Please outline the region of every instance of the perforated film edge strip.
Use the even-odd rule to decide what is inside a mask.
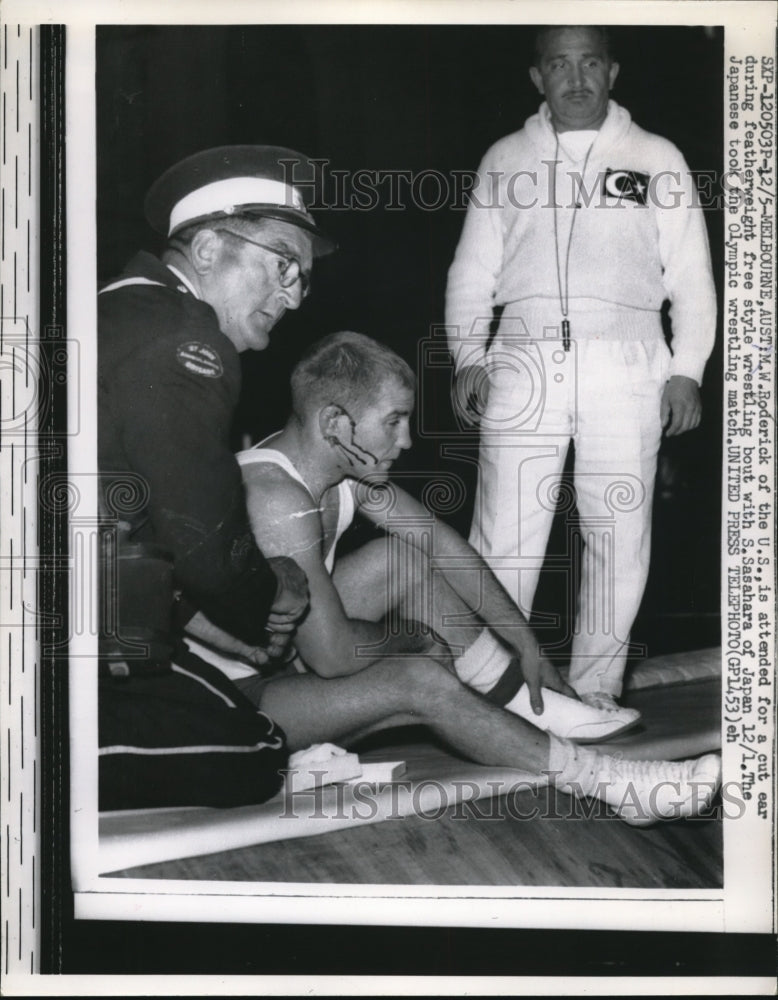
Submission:
[[[1,814],[0,897],[2,904],[2,975],[39,972],[40,932],[40,737],[38,723],[40,664],[37,609],[38,559],[37,475],[38,471],[38,415],[44,389],[39,350],[38,253],[39,127],[38,29],[30,25],[4,24],[0,27],[0,92],[2,103],[0,127],[0,375],[0,616],[0,757],[3,761],[0,777]]]

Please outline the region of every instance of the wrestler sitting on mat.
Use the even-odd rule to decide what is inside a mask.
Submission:
[[[411,443],[409,426],[416,384],[409,366],[391,350],[363,335],[343,331],[317,342],[292,373],[292,415],[282,431],[239,455],[253,530],[263,552],[294,557],[309,577],[310,610],[296,633],[295,646],[307,670],[289,663],[273,673],[235,663],[232,674],[243,691],[285,730],[292,751],[323,741],[351,742],[388,725],[426,724],[457,751],[479,763],[550,772],[558,787],[573,794],[603,798],[624,820],[639,825],[705,810],[720,782],[720,758],[714,755],[683,762],[639,762],[618,760],[579,745],[608,738],[614,733],[613,716],[578,701],[550,663],[541,656],[531,628],[481,558],[452,528],[388,479],[391,465]],[[384,530],[383,536],[336,560],[336,544],[357,512]],[[198,638],[252,659],[253,651],[232,642],[198,617],[193,627]]]

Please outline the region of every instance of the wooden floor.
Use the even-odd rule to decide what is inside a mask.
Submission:
[[[722,831],[720,819],[680,821],[637,830],[607,815],[574,816],[575,804],[570,797],[549,788],[451,807],[439,818],[405,817],[319,836],[294,839],[199,857],[148,865],[117,874],[121,877],[282,882],[463,885],[670,888],[719,888],[722,884]]]
[[[522,787],[512,794],[449,806],[430,816],[395,816],[383,822],[184,859],[149,864],[115,873],[113,877],[399,885],[405,884],[707,889],[721,887],[723,876],[723,836],[721,819],[711,818],[661,823],[646,829],[633,828],[609,814],[601,802],[580,802],[549,787],[532,790]],[[609,742],[606,749],[634,758],[694,756],[720,746],[720,681],[714,679],[632,692],[623,700],[643,711],[642,725],[623,737]],[[442,767],[456,762],[445,748],[431,744],[429,733],[420,727],[377,734],[357,748],[359,752],[410,761],[425,748],[441,755]]]

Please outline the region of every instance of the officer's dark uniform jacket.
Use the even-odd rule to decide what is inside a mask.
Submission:
[[[254,646],[262,644],[267,615],[276,593],[277,580],[257,548],[249,526],[239,468],[227,440],[240,389],[240,363],[232,342],[220,331],[213,308],[196,298],[176,274],[150,254],[141,253],[98,295],[98,448],[105,533],[104,588],[114,590],[103,617],[101,648],[103,674],[100,699],[101,808],[183,804],[233,804],[264,799],[278,788],[284,734],[249,703],[225,677],[187,652],[170,623],[173,587],[180,593],[178,618],[186,620],[197,608],[232,635]],[[247,771],[247,753],[262,756],[261,776],[236,789],[235,770]],[[233,745],[238,759],[224,749]],[[118,544],[120,559],[112,559]]]
[[[202,608],[216,623],[253,646],[262,640],[265,620],[276,591],[277,579],[259,554],[248,523],[239,468],[227,440],[240,389],[240,364],[234,345],[220,332],[213,309],[190,294],[175,274],[150,254],[140,253],[110,290],[99,296],[99,461],[106,497],[132,527],[133,541],[152,543],[170,552],[175,566],[175,582],[196,607]],[[137,480],[127,481],[127,470],[147,481],[148,495]],[[145,283],[119,284],[131,278],[142,278]],[[133,511],[131,498],[137,494],[141,503]]]

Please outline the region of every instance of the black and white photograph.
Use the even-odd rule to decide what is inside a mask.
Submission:
[[[671,131],[698,172],[722,177],[721,106],[706,97],[723,68],[721,29],[675,29],[561,29],[397,26],[97,27],[98,459],[107,518],[114,514],[118,597],[100,690],[100,805],[106,840],[138,844],[102,874],[260,881],[720,888],[721,823],[699,821],[719,789],[720,364],[714,358],[717,299],[710,243],[721,262],[721,211],[684,205],[683,154],[637,129]],[[337,751],[314,751],[311,770],[357,782],[346,803],[322,787],[322,796],[356,828],[309,839],[288,819],[281,842],[224,852],[234,813],[221,814],[208,856],[150,859],[130,810],[150,809],[149,838],[172,822],[162,807],[243,807],[272,799],[271,828],[289,810],[321,826],[308,793],[277,795],[288,756],[322,743],[348,751],[349,776]],[[577,812],[517,779],[515,817],[480,823],[484,795],[505,769],[560,772],[555,785],[619,786],[591,816],[558,821],[561,859],[546,856],[547,820],[531,812]],[[360,805],[360,773],[371,749],[393,766],[381,779],[422,782],[418,805],[446,806],[448,773],[462,781],[463,820],[416,817],[367,830],[358,820],[391,817],[392,797]],[[248,273],[205,293],[191,240],[203,227]],[[665,806],[648,802],[655,784],[685,782],[685,825],[653,826]],[[612,135],[593,182],[584,162],[610,111]],[[543,591],[539,584],[556,511],[561,515]],[[666,69],[646,94],[646,79],[660,52]],[[163,621],[179,598],[183,632]],[[689,59],[700,63],[696,93],[685,78]],[[175,851],[188,853],[185,831],[175,828]],[[662,304],[666,298],[671,354],[663,337]],[[472,762],[480,765],[477,793],[470,792]],[[583,154],[564,147],[581,130]],[[613,805],[623,824],[601,821]],[[156,548],[173,553],[170,572]]]
[[[629,977],[673,976],[759,994],[774,983],[775,815],[774,5],[681,5],[647,5],[642,24],[619,2],[574,9],[568,4],[397,6],[245,6],[178,8],[64,3],[68,18],[3,24],[3,440],[4,616],[8,611],[4,854],[4,976],[62,994],[100,976],[107,996],[143,991],[143,977],[166,972],[165,992],[248,992],[296,992],[285,977],[346,976],[338,992],[404,991],[401,976],[431,977],[419,990],[460,994],[475,977],[485,992],[567,992],[537,977],[613,977],[604,991],[630,993]]]

